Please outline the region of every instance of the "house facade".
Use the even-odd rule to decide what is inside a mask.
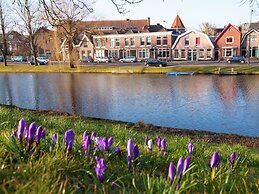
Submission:
[[[252,29],[244,35],[242,40],[241,42],[241,46],[242,50],[241,51],[241,55],[244,56],[248,57],[248,56],[250,53],[250,56],[249,57],[254,58],[259,58],[259,31],[254,29]]]
[[[231,57],[235,56],[239,56],[241,53],[241,33],[239,29],[231,24],[228,24],[224,29],[216,38],[214,41],[215,45],[216,45],[215,54],[215,60],[219,60],[223,59],[224,60]]]
[[[194,30],[190,30],[178,36],[172,47],[172,59],[175,60],[193,61],[204,60],[213,60],[214,56],[214,46],[207,34]]]

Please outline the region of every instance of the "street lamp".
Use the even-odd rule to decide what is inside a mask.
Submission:
[[[251,34],[249,34],[248,37],[248,66],[250,63],[250,56],[251,54],[250,55],[251,51],[251,47],[250,49],[251,41]],[[252,8],[250,12],[250,16],[249,31],[251,32],[252,15],[253,11]]]

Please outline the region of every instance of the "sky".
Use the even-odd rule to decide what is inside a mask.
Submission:
[[[130,11],[124,15],[118,13],[115,7],[111,2],[111,0],[94,0],[97,2],[93,5],[94,9],[94,13],[90,15],[92,18],[97,20],[102,19],[112,20],[121,19],[147,19],[149,16],[151,20],[151,24],[155,24],[159,23],[166,27],[170,27],[174,19],[178,13],[184,24],[187,29],[194,29],[199,30],[202,23],[207,22],[214,24],[218,27],[223,27],[230,23],[234,25],[239,25],[242,23],[250,23],[250,17],[251,9],[255,10],[252,15],[252,22],[257,22],[259,19],[259,10],[257,6],[257,10],[246,3],[244,4],[241,3],[242,0],[163,0],[144,0],[143,2],[133,5],[125,6]]]

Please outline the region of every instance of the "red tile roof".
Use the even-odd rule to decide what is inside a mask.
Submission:
[[[216,38],[214,41],[216,43],[225,32],[231,27],[233,27],[237,32],[241,34],[240,30],[236,28],[236,27],[229,23],[223,30]]]
[[[185,28],[185,25],[184,27],[183,23],[178,14],[177,15],[171,26],[171,28]]]

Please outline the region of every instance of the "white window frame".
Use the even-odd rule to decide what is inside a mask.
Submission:
[[[227,36],[225,39],[225,43],[228,44],[233,44],[234,42],[234,37],[232,36]],[[232,38],[232,42],[227,42],[228,37],[229,38]]]

